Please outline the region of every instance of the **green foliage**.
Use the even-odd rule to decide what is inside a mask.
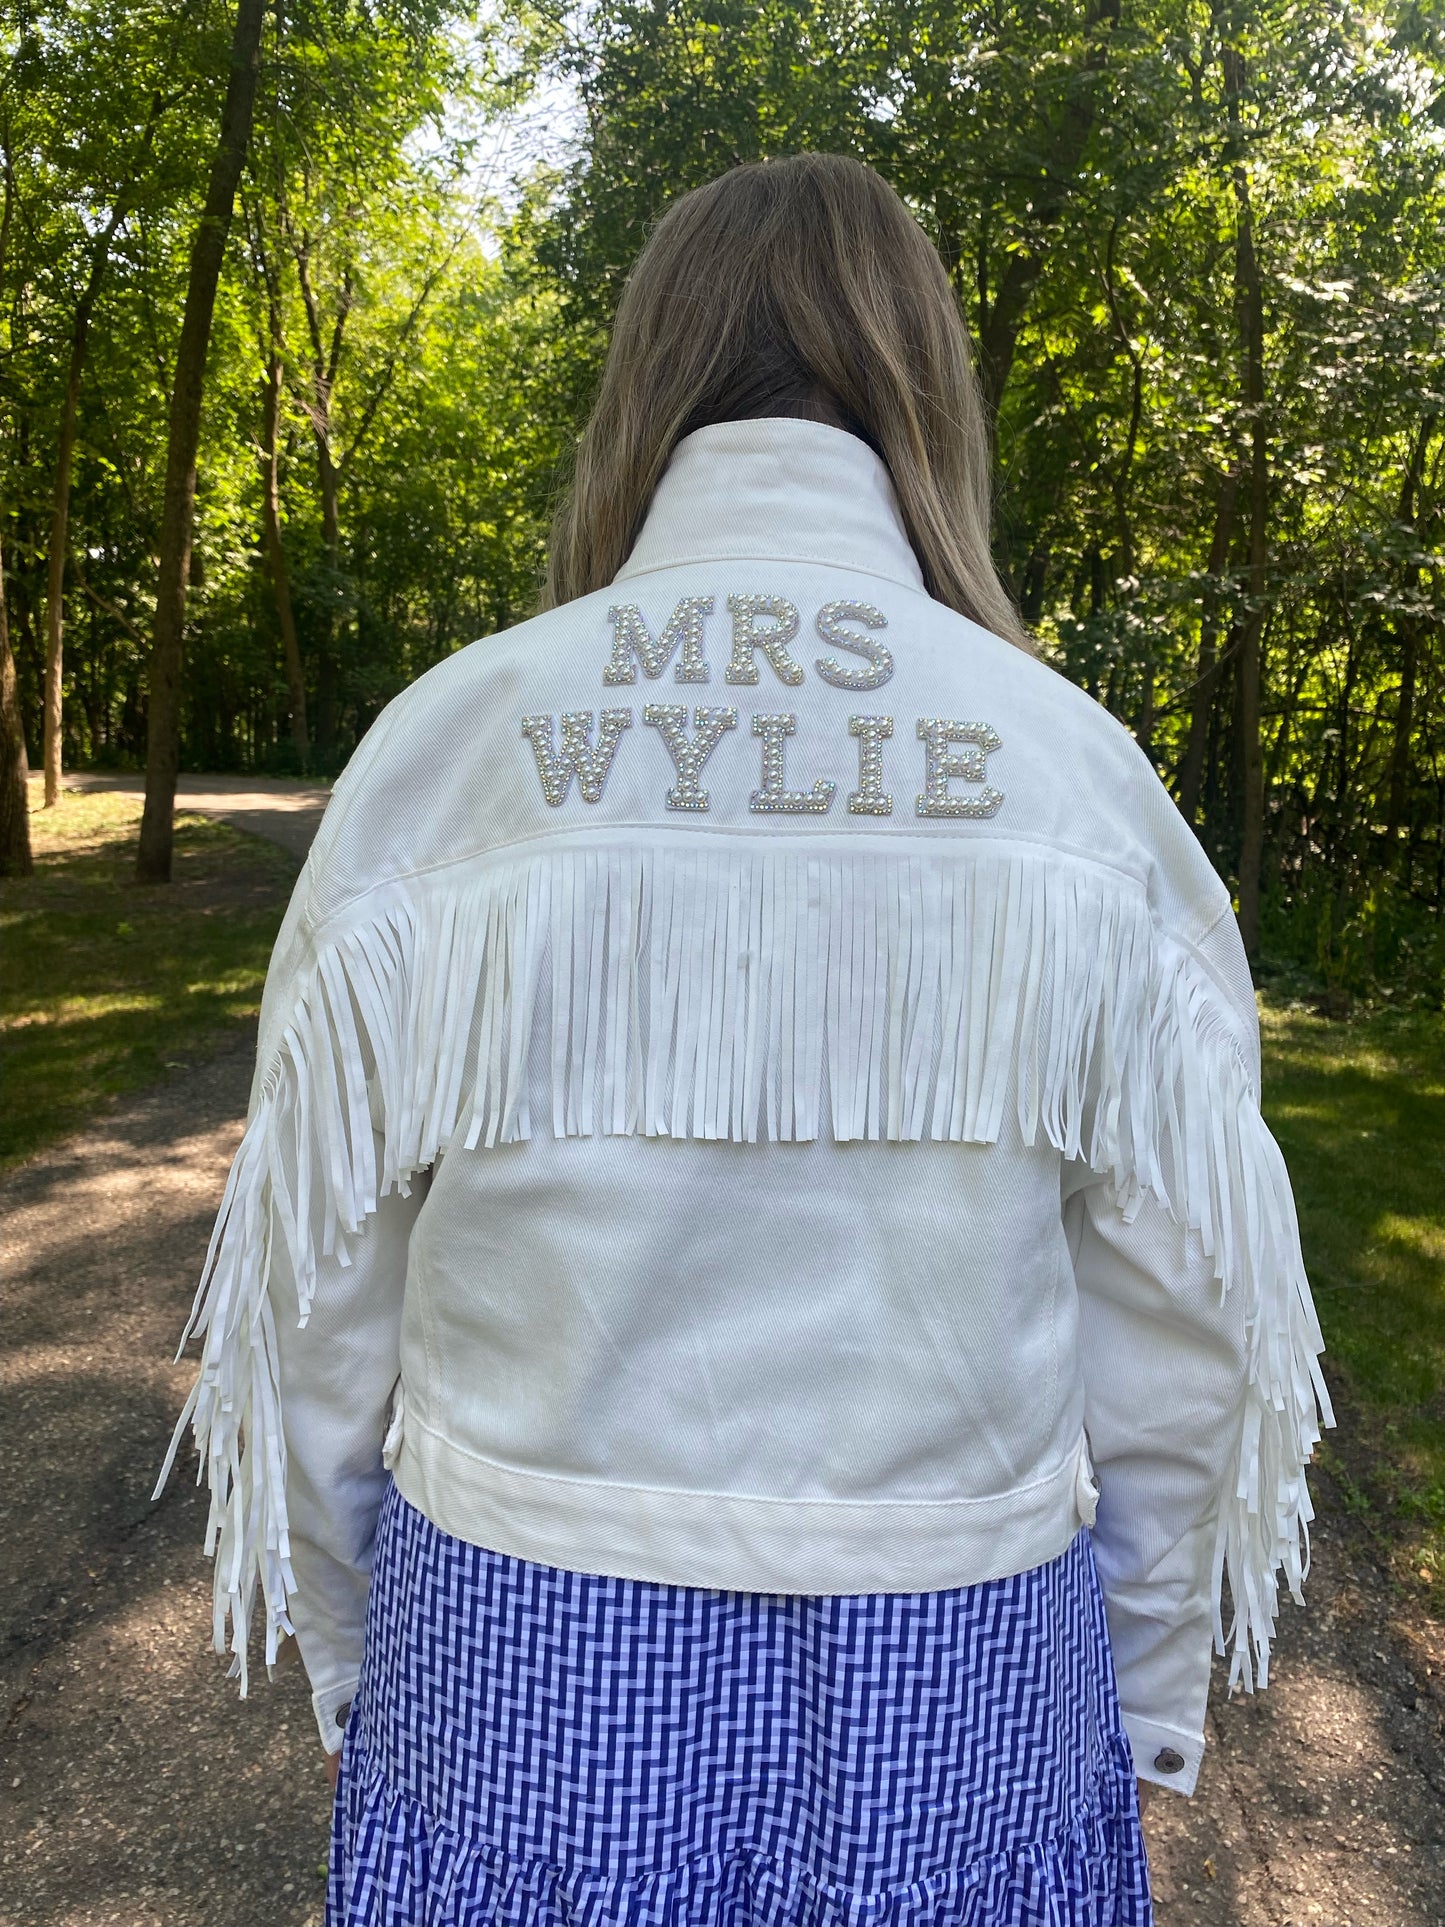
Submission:
[[[32,814],[35,875],[9,884],[0,923],[7,955],[3,1060],[6,1100],[0,1132],[0,1164],[24,1157],[95,1116],[108,1098],[152,1083],[173,1066],[184,1067],[242,1029],[258,1010],[269,955],[297,866],[281,850],[202,818],[183,816],[177,822],[175,884],[143,887],[132,879],[133,844],[141,806],[140,796],[66,791],[58,808]]]
[[[1327,869],[1306,872],[1287,899],[1277,884],[1264,905],[1265,983],[1313,986],[1321,993],[1320,1009],[1343,1015],[1358,1004],[1434,1010],[1440,1009],[1440,985],[1445,979],[1445,929],[1435,908],[1401,894],[1385,876],[1355,892],[1339,886]]]
[[[1007,0],[987,8],[914,0],[601,0],[584,10],[518,4],[480,16],[448,0],[305,0],[270,17],[253,144],[212,339],[189,620],[184,753],[191,766],[337,770],[385,700],[436,659],[532,607],[550,507],[591,397],[622,278],[667,199],[734,163],[810,146],[854,153],[890,177],[936,241],[974,334],[999,458],[995,555],[1047,657],[1131,726],[1228,879],[1240,878],[1245,804],[1240,658],[1245,635],[1260,628],[1264,964],[1306,973],[1330,996],[1445,1000],[1440,917],[1445,888],[1445,527],[1445,37],[1427,11],[1389,0]],[[6,231],[0,277],[0,471],[12,625],[32,750],[38,754],[45,554],[57,430],[78,303],[118,202],[82,380],[66,592],[65,748],[71,761],[139,762],[165,414],[188,240],[204,182],[230,26],[224,0],[71,0],[19,9],[0,33]],[[1262,287],[1267,454],[1263,594],[1252,593],[1239,242],[1247,213]],[[582,134],[570,158],[506,161],[499,128],[542,87],[576,99]],[[276,471],[284,590],[264,537],[266,381],[277,367]]]
[[[475,148],[487,113],[513,99],[519,83],[461,6],[442,0],[307,0],[270,16],[252,148],[211,338],[188,619],[183,758],[190,767],[338,769],[381,705],[432,661],[530,608],[561,441],[555,296],[516,284],[498,264]],[[0,128],[8,209],[0,274],[0,476],[11,621],[32,758],[39,758],[47,542],[57,428],[78,301],[93,259],[96,229],[123,200],[90,333],[81,391],[66,584],[65,749],[69,763],[137,767],[145,755],[144,701],[168,392],[184,288],[185,263],[224,81],[230,10],[218,0],[194,7],[97,3],[30,8],[0,42]],[[278,471],[282,541],[311,726],[306,751],[293,734],[276,583],[262,536],[264,393],[271,354],[280,360]]]

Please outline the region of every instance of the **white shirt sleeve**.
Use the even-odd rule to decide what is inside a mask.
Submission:
[[[1103,1590],[1123,1713],[1138,1776],[1192,1794],[1204,1747],[1204,1721],[1215,1621],[1212,1587],[1219,1495],[1234,1461],[1246,1365],[1243,1293],[1222,1293],[1197,1231],[1182,1229],[1156,1200],[1147,1197],[1132,1222],[1126,1222],[1107,1185],[1077,1160],[1064,1170],[1064,1219],[1078,1287],[1085,1422],[1101,1494],[1092,1537]]]
[[[399,1339],[409,1236],[426,1194],[428,1173],[411,1179],[409,1196],[395,1191],[383,1196],[350,1246],[350,1264],[318,1256],[316,1285],[308,1321],[299,1326],[297,1291],[283,1236],[273,1231],[269,1289],[275,1323],[286,1460],[285,1485],[292,1569],[298,1586],[286,1603],[310,1685],[320,1734],[328,1752],[340,1749],[345,1713],[359,1678],[375,1530],[387,1478],[382,1458],[389,1408],[399,1376]]]

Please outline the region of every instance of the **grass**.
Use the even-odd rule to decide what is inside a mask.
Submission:
[[[1320,1455],[1351,1507],[1387,1529],[1384,1540],[1399,1577],[1427,1596],[1434,1611],[1445,1612],[1445,1015],[1384,1009],[1343,1022],[1266,1001],[1261,1012],[1265,1063],[1265,1113],[1289,1164],[1300,1216],[1303,1245],[1327,1347],[1324,1365],[1332,1391],[1343,1395],[1340,1432],[1327,1435]]]
[[[4,1104],[0,1112],[0,1165],[14,1164],[88,1120],[112,1097],[143,1087],[215,1050],[257,1012],[270,950],[298,865],[279,848],[195,815],[178,815],[172,884],[140,886],[131,876],[141,805],[140,796],[66,791],[55,810],[31,809],[34,876],[4,884],[0,921],[5,953],[3,1044]]]
[[[1262,1007],[1266,1115],[1286,1154],[1298,1201],[1306,1256],[1327,1343],[1326,1373],[1348,1416],[1320,1453],[1350,1505],[1383,1528],[1402,1577],[1445,1612],[1445,1016],[1385,1009],[1337,1022],[1269,996]],[[296,868],[277,848],[198,817],[178,817],[174,883],[140,887],[130,876],[141,799],[126,795],[68,792],[57,810],[32,815],[37,871],[31,880],[6,884],[1,922],[6,946],[5,1102],[0,1123],[0,1163],[27,1157],[92,1116],[111,1097],[146,1085],[210,1052],[256,1013],[271,945]]]

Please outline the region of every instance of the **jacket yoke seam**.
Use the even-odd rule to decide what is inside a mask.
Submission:
[[[368,899],[381,892],[531,846],[566,845],[576,838],[590,844],[635,831],[657,833],[657,825],[641,820],[563,830],[550,828],[396,872],[354,893],[334,908],[318,915],[309,905],[303,922],[313,938]],[[851,826],[847,831],[799,829],[795,841],[801,846],[836,836],[845,837],[850,846],[866,841],[883,849],[911,843],[911,855],[934,847],[944,854],[985,846],[997,849],[1013,844],[1027,846],[1030,857],[1038,849],[1065,857],[1131,885],[1147,898],[1148,884],[1139,874],[1083,848],[1040,833],[1013,831],[1007,837],[980,835],[949,843],[941,837]],[[647,843],[650,849],[684,850],[692,841],[702,845],[705,839],[749,839],[777,853],[776,833],[746,825],[718,825],[695,831],[667,830],[676,841]],[[1151,919],[1159,929],[1172,934],[1151,910]]]

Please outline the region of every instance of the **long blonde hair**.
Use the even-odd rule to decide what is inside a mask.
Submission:
[[[1034,647],[993,565],[989,549],[990,449],[965,325],[938,254],[893,189],[874,170],[844,155],[800,154],[736,167],[675,201],[659,220],[632,269],[621,298],[597,400],[577,450],[571,487],[554,518],[542,608],[551,607],[610,584],[635,542],[655,488],[679,439],[709,423],[795,415],[832,423],[864,438],[887,465],[929,594],[1023,648]]]

